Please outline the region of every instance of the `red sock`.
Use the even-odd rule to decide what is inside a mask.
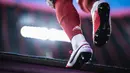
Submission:
[[[80,7],[83,11],[87,12],[87,13],[91,11],[92,7],[94,2],[98,0],[78,0],[78,3]]]
[[[70,39],[71,40],[73,36],[77,35],[78,34],[82,34],[80,27],[80,19],[78,14],[72,3],[72,0],[56,0],[55,7],[56,10],[56,14],[58,21],[63,29],[66,33]]]

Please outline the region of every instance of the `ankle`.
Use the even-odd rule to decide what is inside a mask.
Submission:
[[[72,46],[73,50],[77,49],[79,47],[84,44],[89,44],[86,40],[84,36],[82,35],[84,34],[78,34],[74,36],[71,41]]]

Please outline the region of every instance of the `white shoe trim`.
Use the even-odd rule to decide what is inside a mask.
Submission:
[[[93,52],[90,46],[85,44],[80,47],[79,47],[80,50],[78,51],[78,49],[74,50],[71,55],[70,58],[66,66],[72,67],[76,62],[81,52],[90,52],[90,53],[93,53]],[[71,62],[72,58],[74,57],[73,61]],[[76,52],[78,53],[75,55]],[[76,56],[74,57],[74,55]],[[77,51],[78,51],[78,52]]]

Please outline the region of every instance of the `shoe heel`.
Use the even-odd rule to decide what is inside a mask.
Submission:
[[[92,56],[92,53],[88,52],[82,52],[78,58],[74,66],[72,67],[77,68],[82,68],[80,67],[84,65],[83,64],[87,63],[87,61],[88,63]]]

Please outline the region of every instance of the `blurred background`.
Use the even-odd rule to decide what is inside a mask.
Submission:
[[[70,42],[68,38],[57,22],[54,9],[50,8],[46,3],[45,0],[0,0],[0,36],[0,44],[0,52],[8,52],[25,55],[37,56],[51,58],[61,59],[68,60],[70,55],[68,50],[72,50],[72,48]],[[86,39],[91,45],[94,51],[93,61],[91,62],[96,63],[108,65],[113,65],[125,67],[130,67],[130,4],[130,0],[104,0],[106,1],[110,4],[111,8],[112,24],[112,29],[113,31],[109,41],[107,44],[100,48],[93,45],[92,40],[92,22],[90,14],[87,14],[82,11],[81,10],[78,6],[75,0],[73,1],[74,5],[78,11],[81,17],[82,25],[83,32],[86,38]]]

